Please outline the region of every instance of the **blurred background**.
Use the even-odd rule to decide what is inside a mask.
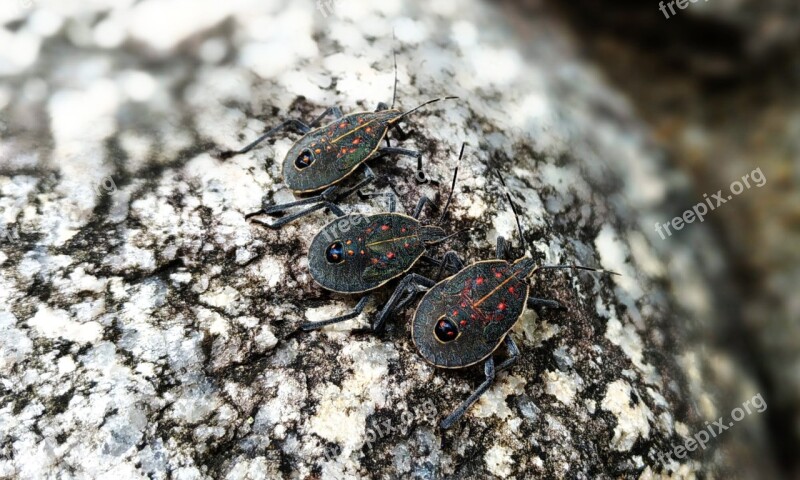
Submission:
[[[746,192],[705,220],[720,250],[708,253],[725,259],[726,282],[711,286],[716,314],[726,320],[708,334],[708,343],[733,355],[769,403],[766,417],[769,462],[783,478],[800,478],[800,242],[800,6],[796,0],[701,0],[673,10],[653,0],[570,0],[498,0],[491,3],[503,16],[526,53],[551,24],[569,31],[571,49],[628,99],[672,169],[682,174],[690,197],[699,200],[759,167],[767,177],[767,187]],[[291,24],[323,21],[340,0],[282,18],[286,49],[262,51],[253,46],[237,51],[240,24],[236,11],[247,11],[246,2],[97,0],[52,2],[45,5],[35,0],[0,0],[0,175],[39,174],[46,161],[32,151],[49,139],[49,126],[42,123],[49,109],[102,110],[107,103],[128,102],[116,119],[122,127],[147,129],[152,117],[166,118],[174,126],[186,122],[191,110],[160,94],[151,71],[188,98],[204,92],[183,92],[182,77],[204,63],[223,63],[234,58],[264,77],[291,65],[291,56],[317,56],[314,45],[292,43]],[[152,148],[188,156],[209,147],[203,135],[214,136],[200,127],[201,134],[194,138],[162,128]],[[52,97],[61,86],[80,87],[81,78],[108,74],[120,91],[97,84],[87,98]],[[77,135],[100,139],[109,126],[99,123]],[[691,204],[675,199],[671,216],[680,216]],[[265,113],[247,109],[248,99],[237,99],[247,116]],[[69,119],[53,127],[56,135],[70,129]],[[145,164],[153,158],[145,153],[128,161]],[[250,33],[271,35],[259,25],[249,25]],[[673,235],[666,242],[686,242],[687,236]],[[121,140],[136,145],[135,136]],[[140,102],[151,101],[146,111]]]
[[[520,9],[534,16],[537,9],[552,8],[569,23],[584,55],[599,66],[610,81],[629,96],[674,166],[689,176],[695,199],[728,187],[728,183],[759,167],[766,173],[770,187],[742,195],[707,219],[728,264],[733,290],[713,289],[723,300],[717,304],[726,319],[710,341],[735,353],[758,381],[766,397],[772,398],[767,420],[772,438],[771,448],[787,475],[800,479],[800,335],[800,180],[800,3],[789,0],[702,0],[666,17],[656,2],[578,0],[570,2],[506,2],[508,10]],[[674,213],[678,217],[686,207],[676,203]],[[669,241],[682,241],[674,235]]]

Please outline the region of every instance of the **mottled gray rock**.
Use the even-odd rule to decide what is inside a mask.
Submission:
[[[724,275],[712,253],[701,270],[693,251],[661,243],[651,227],[667,197],[680,194],[682,178],[666,170],[626,102],[575,56],[567,37],[553,18],[532,19],[538,33],[533,49],[516,42],[499,11],[476,2],[427,2],[416,5],[348,0],[321,14],[311,2],[144,2],[128,6],[93,4],[81,16],[58,4],[37,6],[3,18],[22,26],[7,34],[34,53],[31,62],[0,45],[9,82],[0,88],[0,111],[6,124],[0,147],[0,216],[11,236],[0,253],[0,377],[0,476],[27,478],[473,478],[709,476],[734,469],[749,456],[728,457],[735,439],[759,428],[758,415],[685,460],[658,457],[730,409],[719,397],[735,392],[737,404],[756,393],[750,383],[724,381],[725,372],[739,372],[733,361],[698,335],[717,320],[705,270]],[[417,133],[403,145],[423,152],[436,183],[417,186],[409,158],[376,162],[380,188],[398,191],[405,211],[423,194],[442,200],[459,143],[470,143],[447,228],[473,228],[467,239],[449,242],[468,262],[491,257],[497,235],[516,239],[514,221],[486,167],[491,157],[499,164],[520,207],[531,253],[543,263],[575,262],[620,271],[618,278],[552,273],[538,277],[534,293],[567,304],[567,312],[525,313],[512,334],[523,352],[520,363],[499,379],[453,430],[440,432],[436,423],[481,382],[481,370],[436,371],[417,356],[407,331],[408,310],[397,317],[382,337],[348,334],[376,311],[373,303],[358,320],[310,334],[293,334],[299,324],[347,312],[355,299],[322,291],[309,277],[304,253],[313,234],[331,218],[320,213],[275,233],[245,222],[243,214],[258,208],[263,192],[277,202],[292,199],[280,180],[280,161],[292,142],[291,135],[224,162],[218,152],[242,146],[278,120],[292,116],[311,117],[333,103],[352,111],[391,99],[392,28],[398,41],[399,103],[404,109],[441,94],[458,94],[463,100],[430,108],[411,120]],[[713,245],[698,224],[692,246],[713,251]],[[373,212],[381,205],[354,201],[346,209]],[[764,442],[752,442],[750,454],[756,456]]]

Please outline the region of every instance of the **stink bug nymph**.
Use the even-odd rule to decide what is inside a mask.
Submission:
[[[414,313],[411,328],[413,342],[424,359],[436,367],[453,369],[467,367],[484,361],[485,380],[466,400],[441,422],[441,428],[446,429],[453,425],[480,396],[490,387],[498,373],[512,366],[519,358],[519,350],[508,334],[527,307],[562,308],[559,302],[530,297],[528,281],[534,273],[548,269],[572,268],[607,273],[613,273],[575,265],[537,266],[532,258],[524,256],[513,262],[507,262],[508,247],[502,236],[497,238],[496,260],[482,261],[464,267],[456,256],[458,273],[437,283],[426,292]],[[492,356],[501,344],[506,345],[510,357],[496,365]],[[523,246],[524,242],[520,221],[510,195],[506,189],[506,196],[514,213]]]
[[[351,319],[360,314],[370,297],[369,293],[407,272],[421,259],[441,267],[449,256],[445,254],[445,260],[439,261],[426,256],[427,248],[443,242],[450,237],[437,225],[424,225],[419,220],[422,209],[428,199],[423,196],[418,203],[412,216],[394,213],[395,199],[391,194],[389,212],[363,216],[359,214],[345,215],[325,226],[312,240],[308,255],[309,270],[314,281],[324,288],[336,292],[352,294],[368,294],[362,297],[353,311],[345,315],[322,321],[303,324],[301,329],[310,330]],[[410,299],[400,300],[408,286],[424,277],[412,273],[402,279],[396,289],[371,326],[373,331],[380,330],[384,322],[393,312],[407,304]],[[457,178],[458,163],[454,172],[450,194],[438,223],[444,219],[451,201]],[[463,157],[465,145],[462,144],[459,160]],[[431,280],[427,285],[434,285]]]
[[[397,133],[397,139],[401,141],[408,137],[399,126],[399,121],[423,107],[439,101],[458,98],[451,96],[430,100],[410,110],[404,112],[394,108],[397,84],[397,69],[395,56],[395,78],[392,105],[388,106],[381,101],[374,112],[358,112],[344,115],[338,106],[330,107],[308,125],[297,119],[287,120],[273,128],[239,151],[226,153],[225,157],[248,152],[269,137],[282,130],[293,128],[303,135],[288,151],[283,161],[282,170],[285,183],[296,195],[322,191],[320,194],[285,204],[269,205],[265,195],[260,210],[246,215],[246,219],[261,214],[279,214],[295,207],[308,206],[303,210],[282,217],[272,223],[254,220],[259,224],[276,230],[289,222],[326,207],[338,215],[343,215],[336,203],[372,182],[376,176],[364,162],[394,154],[417,158],[416,177],[421,184],[428,180],[423,168],[422,155],[416,151],[391,146],[387,134],[391,128]],[[337,184],[355,172],[363,164],[366,177],[347,190],[340,190]],[[320,127],[322,120],[332,114],[335,120]],[[380,147],[384,139],[388,146]]]

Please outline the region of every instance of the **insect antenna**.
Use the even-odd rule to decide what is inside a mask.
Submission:
[[[392,101],[390,109],[393,109],[395,105],[396,99],[398,80],[397,57],[395,32],[393,28],[392,32],[393,44],[394,70],[394,81],[393,94]]]
[[[437,239],[433,242],[428,243],[431,245],[435,245],[440,244],[450,239],[465,233],[471,233],[475,231],[475,228],[471,228],[463,229],[449,235]]]
[[[523,249],[523,257],[526,251],[526,243],[525,239],[521,225],[520,219],[514,203],[512,199],[509,191],[503,178],[500,174],[496,167],[494,171],[501,183],[506,197],[508,201],[515,218],[520,238],[521,246]]]
[[[554,265],[550,266],[538,266],[533,270],[532,274],[537,272],[541,270],[564,269],[570,269],[590,271],[598,273],[614,275],[621,276],[621,274],[612,271],[592,268],[579,265]]]
[[[588,267],[572,264],[568,265],[563,265],[541,266],[534,267],[528,277],[539,271],[544,270],[567,269],[590,271],[600,273],[620,276],[620,274],[616,272]],[[506,185],[502,177],[495,168],[495,171],[502,184],[505,193],[515,217],[522,244],[524,249],[525,242],[519,217]]]
[[[442,97],[434,99],[427,101],[420,105],[395,117],[388,121],[388,123],[394,123],[407,116],[426,106],[440,101],[452,99],[457,99],[460,97],[454,96],[445,96],[447,97]]]
[[[437,224],[441,224],[444,220],[452,200],[457,179],[458,172],[460,165],[462,159],[465,151],[466,142],[462,142],[460,153],[455,167],[450,192],[445,205],[443,209],[442,214]]]

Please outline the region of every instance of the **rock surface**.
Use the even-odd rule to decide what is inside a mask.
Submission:
[[[628,105],[576,56],[568,36],[552,18],[535,19],[535,48],[523,48],[499,10],[474,1],[409,4],[347,0],[323,11],[310,2],[145,1],[134,4],[95,2],[79,15],[61,3],[3,8],[9,42],[0,43],[7,84],[1,87],[0,214],[6,234],[0,255],[0,477],[26,478],[468,478],[725,476],[763,452],[759,416],[752,415],[706,450],[666,461],[663,454],[756,393],[732,359],[702,336],[718,321],[711,284],[723,289],[724,263],[712,253],[699,260],[694,252],[716,250],[701,224],[692,230],[690,248],[663,243],[652,230],[653,221],[669,221],[662,204],[685,194],[685,179],[669,171]],[[405,109],[444,93],[461,96],[460,102],[437,104],[409,120],[416,133],[402,145],[422,151],[435,183],[416,185],[412,160],[401,158],[373,163],[380,190],[395,189],[408,212],[422,194],[442,201],[460,142],[469,143],[447,229],[474,228],[467,238],[448,244],[468,261],[490,258],[498,234],[518,242],[513,218],[487,168],[490,160],[499,164],[521,209],[530,253],[544,264],[575,262],[619,271],[616,278],[551,273],[537,278],[534,294],[567,304],[568,312],[525,313],[513,332],[523,356],[452,430],[441,432],[435,425],[482,381],[481,368],[447,372],[429,367],[416,353],[407,331],[409,309],[396,317],[383,336],[351,335],[349,329],[367,323],[375,304],[356,320],[310,334],[294,334],[299,324],[347,312],[356,299],[323,291],[308,276],[305,252],[312,237],[331,217],[320,212],[275,233],[244,221],[243,214],[259,208],[263,193],[278,203],[293,198],[281,183],[280,162],[296,136],[284,135],[248,154],[222,160],[220,152],[241,146],[284,117],[312,118],[334,103],[354,112],[391,99],[393,46],[398,47],[398,105]],[[352,200],[346,210],[374,212],[382,205]],[[741,437],[749,437],[748,450],[735,450]]]

